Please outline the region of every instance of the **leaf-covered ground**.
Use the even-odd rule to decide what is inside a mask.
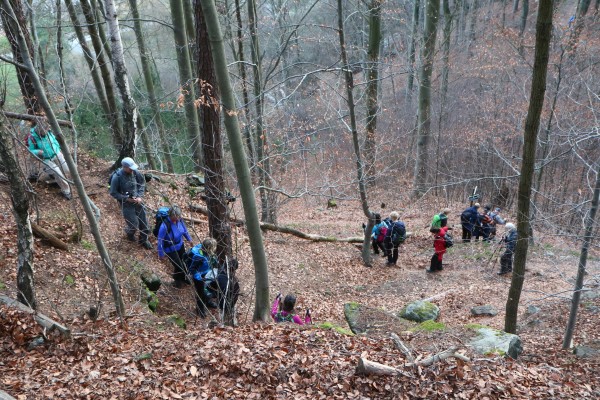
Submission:
[[[471,322],[502,329],[510,277],[498,277],[493,247],[481,244],[457,245],[445,256],[445,271],[435,275],[425,273],[433,248],[426,228],[434,211],[447,205],[432,198],[415,205],[402,196],[372,193],[373,203],[387,202],[385,213],[397,208],[413,235],[402,248],[398,267],[388,268],[380,257],[373,268],[364,268],[356,245],[316,243],[273,232],[265,233],[272,293],[297,293],[299,310],[310,307],[317,325],[306,327],[252,323],[254,278],[247,238],[242,228],[234,228],[234,250],[242,265],[238,272],[243,291],[238,308],[239,328],[223,328],[194,316],[191,288],[178,290],[169,285],[170,266],[157,260],[156,251],[146,251],[125,241],[118,209],[106,190],[107,165],[82,156],[80,162],[89,195],[102,211],[102,230],[122,285],[129,313],[124,325],[116,319],[101,263],[84,222],[82,242],[72,242],[68,253],[50,247],[36,239],[36,287],[41,311],[71,327],[73,339],[65,340],[52,333],[44,345],[28,350],[29,342],[41,332],[30,316],[5,307],[0,308],[0,389],[18,398],[188,398],[365,398],[596,398],[600,396],[599,358],[577,359],[571,352],[561,350],[578,256],[578,244],[553,238],[550,231],[530,252],[518,326],[525,350],[518,360],[474,354],[468,346],[469,330],[464,327]],[[399,311],[408,301],[432,297],[442,312],[440,319],[446,330],[402,332],[400,337],[418,358],[424,358],[455,345],[472,361],[444,360],[429,367],[413,368],[385,335],[370,337],[349,336],[321,325],[325,322],[346,328],[342,305],[353,301],[390,312]],[[326,209],[324,199],[313,198],[290,201],[282,206],[278,222],[305,232],[342,237],[361,235],[362,213],[356,201],[338,201],[338,208]],[[58,197],[58,189],[37,183],[39,223],[71,242],[84,216],[77,201],[67,202]],[[6,186],[0,193],[0,293],[16,296],[16,233]],[[151,182],[146,203],[151,210],[166,202],[202,204],[198,194],[187,189],[183,178],[165,175],[162,183]],[[586,298],[580,308],[574,344],[588,344],[600,340],[598,329],[599,298]],[[146,308],[139,273],[153,270],[166,282],[158,293],[160,304],[155,315]],[[354,374],[359,357],[403,369],[407,374],[393,377],[367,377]],[[208,234],[206,217],[185,212],[196,243]],[[588,262],[587,286],[594,290],[600,270],[597,253]],[[499,311],[498,316],[474,318],[469,312],[472,306],[490,304]],[[186,319],[186,330],[169,323],[169,316],[176,314]],[[100,319],[93,323],[85,312],[100,303]],[[463,204],[452,204],[451,224],[457,224]],[[537,315],[526,314],[528,304],[542,309]],[[233,207],[235,216],[243,218],[239,200]]]

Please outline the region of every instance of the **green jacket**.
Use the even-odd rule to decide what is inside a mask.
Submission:
[[[34,127],[30,131],[30,136],[28,140],[29,144],[29,149],[31,153],[45,160],[50,160],[57,156],[61,151],[60,146],[56,138],[52,132],[48,131],[45,137],[40,136]],[[39,156],[38,152],[40,149],[43,153],[42,156]]]

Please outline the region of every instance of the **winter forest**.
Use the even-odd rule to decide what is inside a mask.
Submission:
[[[600,191],[600,0],[168,0],[0,0],[0,399],[59,398],[238,399],[600,398],[600,263],[598,207]]]

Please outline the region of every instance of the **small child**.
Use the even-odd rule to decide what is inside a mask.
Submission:
[[[294,314],[294,309],[296,302],[296,296],[292,294],[288,294],[282,302],[282,295],[279,293],[275,299],[271,309],[271,316],[277,323],[282,322],[293,322],[300,325],[308,324],[312,324],[312,320],[308,308],[305,316],[303,321],[298,315]]]
[[[439,228],[431,228],[430,231],[434,237],[434,253],[431,258],[430,269],[426,270],[426,272],[431,273],[443,270],[442,261],[444,255],[446,251],[446,242],[444,237],[448,229],[448,227]]]

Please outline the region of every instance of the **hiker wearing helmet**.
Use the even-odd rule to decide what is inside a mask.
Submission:
[[[515,225],[511,223],[506,223],[506,231],[503,237],[501,242],[505,243],[505,250],[500,259],[500,272],[498,272],[498,275],[502,275],[507,274],[512,272],[513,258],[517,240],[518,238],[517,229]]]

